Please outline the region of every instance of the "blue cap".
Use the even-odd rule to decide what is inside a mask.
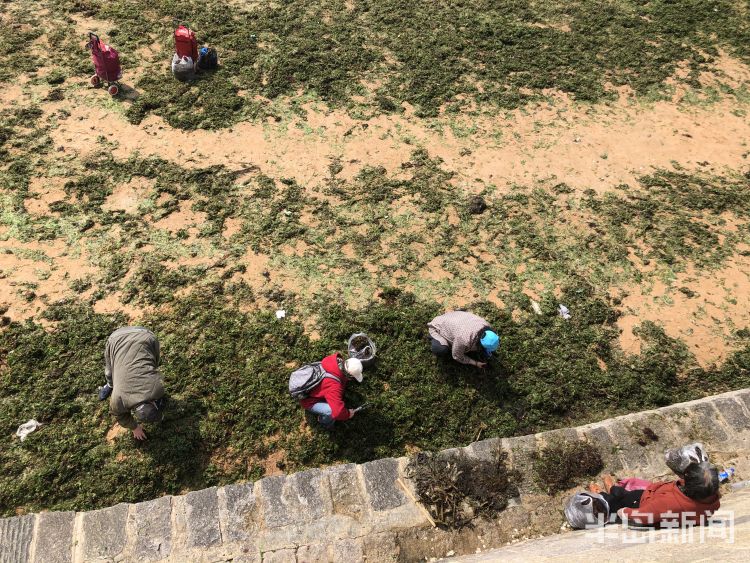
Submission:
[[[480,342],[489,356],[491,354],[499,347],[500,340],[498,335],[490,329],[486,330],[484,336],[481,338]]]

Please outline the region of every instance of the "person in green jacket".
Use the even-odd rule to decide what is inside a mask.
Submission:
[[[146,436],[142,422],[161,422],[166,404],[166,398],[161,376],[158,370],[160,351],[159,341],[151,331],[142,327],[121,327],[111,334],[107,341],[105,349],[105,373],[106,385],[99,390],[99,399],[104,400],[111,395],[110,402],[110,410],[120,425],[133,431],[133,436],[139,440],[145,440]]]

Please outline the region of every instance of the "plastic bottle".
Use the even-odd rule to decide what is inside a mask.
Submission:
[[[733,476],[735,472],[735,469],[731,467],[719,472],[719,479],[721,483],[724,483],[730,480]]]

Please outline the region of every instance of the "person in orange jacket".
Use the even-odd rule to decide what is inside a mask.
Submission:
[[[346,386],[351,378],[361,383],[363,376],[363,366],[360,360],[355,358],[344,359],[341,353],[334,353],[322,359],[321,366],[325,372],[334,377],[326,377],[315,387],[309,392],[307,398],[299,400],[302,407],[318,416],[318,420],[325,429],[332,429],[336,421],[346,421],[355,416],[356,410],[346,408],[343,397]]]

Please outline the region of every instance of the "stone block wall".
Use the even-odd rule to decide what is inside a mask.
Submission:
[[[542,495],[528,478],[521,487],[521,497],[493,521],[482,521],[470,529],[451,531],[432,528],[421,509],[406,495],[396,480],[400,478],[410,486],[403,474],[407,458],[386,458],[359,465],[348,464],[261,479],[256,482],[209,488],[179,496],[169,496],[135,504],[124,504],[89,512],[50,512],[0,519],[0,563],[76,563],[92,561],[233,561],[238,563],[301,562],[413,561],[499,546],[512,540],[557,532],[564,521],[561,510],[563,499]],[[537,449],[555,441],[586,439],[600,449],[608,472],[654,478],[670,474],[663,461],[663,450],[696,440],[704,441],[715,463],[736,466],[739,478],[750,470],[748,457],[750,434],[750,388],[651,411],[632,414],[584,426],[512,438],[491,438],[447,451],[486,459],[498,445],[510,453],[510,463],[529,476],[530,458]],[[643,442],[643,428],[651,428],[659,437],[658,441]]]

